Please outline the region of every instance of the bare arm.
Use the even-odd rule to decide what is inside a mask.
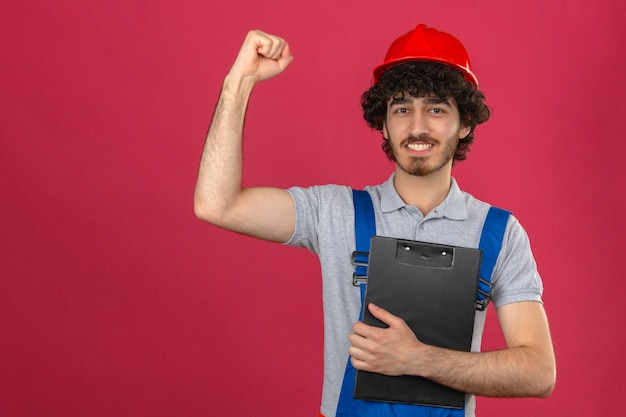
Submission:
[[[350,336],[352,361],[355,368],[389,375],[419,375],[467,393],[478,395],[500,397],[548,397],[554,388],[556,375],[554,354],[546,316],[542,304],[535,302],[520,302],[502,306],[497,311],[508,348],[498,351],[474,353],[449,350],[427,345],[420,342],[403,320],[380,308],[372,305],[368,306],[373,315],[389,325],[386,329],[366,325],[360,322],[353,326],[354,333]]]
[[[215,225],[226,229],[271,241],[286,242],[293,233],[295,221],[295,211],[292,198],[285,190],[274,188],[241,188],[242,168],[242,143],[244,120],[250,96],[256,83],[273,77],[281,73],[291,62],[292,56],[288,45],[283,39],[260,31],[249,32],[231,69],[224,81],[222,89],[208,133],[202,155],[194,196],[194,211],[199,218]]]

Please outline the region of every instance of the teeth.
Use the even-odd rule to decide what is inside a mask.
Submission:
[[[412,142],[414,143],[410,143],[406,146],[409,147],[411,149],[418,151],[422,151],[432,147],[432,144],[425,143],[421,142]]]

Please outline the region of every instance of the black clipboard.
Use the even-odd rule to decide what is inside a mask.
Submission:
[[[404,319],[408,325],[422,342],[432,345],[467,352],[471,350],[476,303],[476,296],[482,251],[478,249],[450,246],[376,236],[371,241],[364,306],[373,303]],[[424,378],[413,376],[390,376],[364,371],[357,371],[354,398],[358,399],[437,406],[451,408],[463,408],[466,394]],[[362,319],[364,323],[380,327],[388,327],[377,319],[364,307]]]

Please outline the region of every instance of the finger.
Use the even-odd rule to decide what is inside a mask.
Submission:
[[[242,77],[255,83],[261,81],[277,76],[288,66],[292,59],[291,53],[285,41],[273,35],[270,35],[258,30],[253,30],[248,33],[245,40],[229,73],[236,77]]]
[[[364,349],[366,348],[368,343],[368,339],[365,337],[357,333],[353,333],[349,335],[348,340],[352,346],[353,346],[359,349]]]
[[[281,72],[290,64],[293,59],[293,56],[290,48],[287,42],[283,39],[274,35],[270,35],[260,32],[259,38],[257,40],[257,47],[256,52],[261,57],[275,61]]]
[[[284,69],[293,59],[293,55],[289,46],[285,41],[285,44],[282,50],[282,54],[278,60],[278,62],[282,69]]]
[[[372,359],[372,354],[368,351],[365,349],[360,348],[353,345],[348,348],[348,353],[350,357],[360,361],[366,362]]]
[[[271,39],[263,39],[258,45],[257,49],[257,53],[261,56],[271,59],[277,60],[282,52],[282,42]]]
[[[359,359],[352,356],[350,359],[352,365],[355,369],[365,371],[372,371],[373,369],[367,362]]]
[[[352,327],[353,334],[357,335],[365,339],[372,337],[373,333],[381,329],[378,327],[369,325],[362,322],[356,322]]]
[[[277,36],[271,35],[258,31],[257,31],[256,35],[255,42],[257,46],[257,53],[262,56],[270,59],[277,60],[281,58],[284,49],[286,44],[285,40]]]
[[[389,326],[389,327],[393,327],[401,324],[403,321],[402,319],[392,314],[386,310],[378,306],[373,303],[368,304],[368,309],[373,316]]]
[[[282,56],[283,51],[286,45],[286,42],[281,38],[275,38],[272,43],[270,50],[268,54],[269,57],[276,60],[280,59]]]

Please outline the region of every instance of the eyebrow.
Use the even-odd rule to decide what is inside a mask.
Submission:
[[[452,107],[449,101],[445,99],[438,97],[425,97],[424,99],[424,103],[427,104],[443,104],[450,108],[452,108]]]
[[[415,99],[411,96],[404,96],[397,98],[393,97],[389,105],[390,106],[402,104],[408,104],[413,102],[414,100]]]
[[[430,97],[424,97],[423,101],[425,105],[426,104],[431,105],[443,104],[452,109],[452,107],[449,101],[445,99],[434,96]],[[413,96],[407,96],[409,95],[397,98],[392,98],[392,99],[389,105],[390,107],[396,105],[408,104],[412,103],[415,99]]]

